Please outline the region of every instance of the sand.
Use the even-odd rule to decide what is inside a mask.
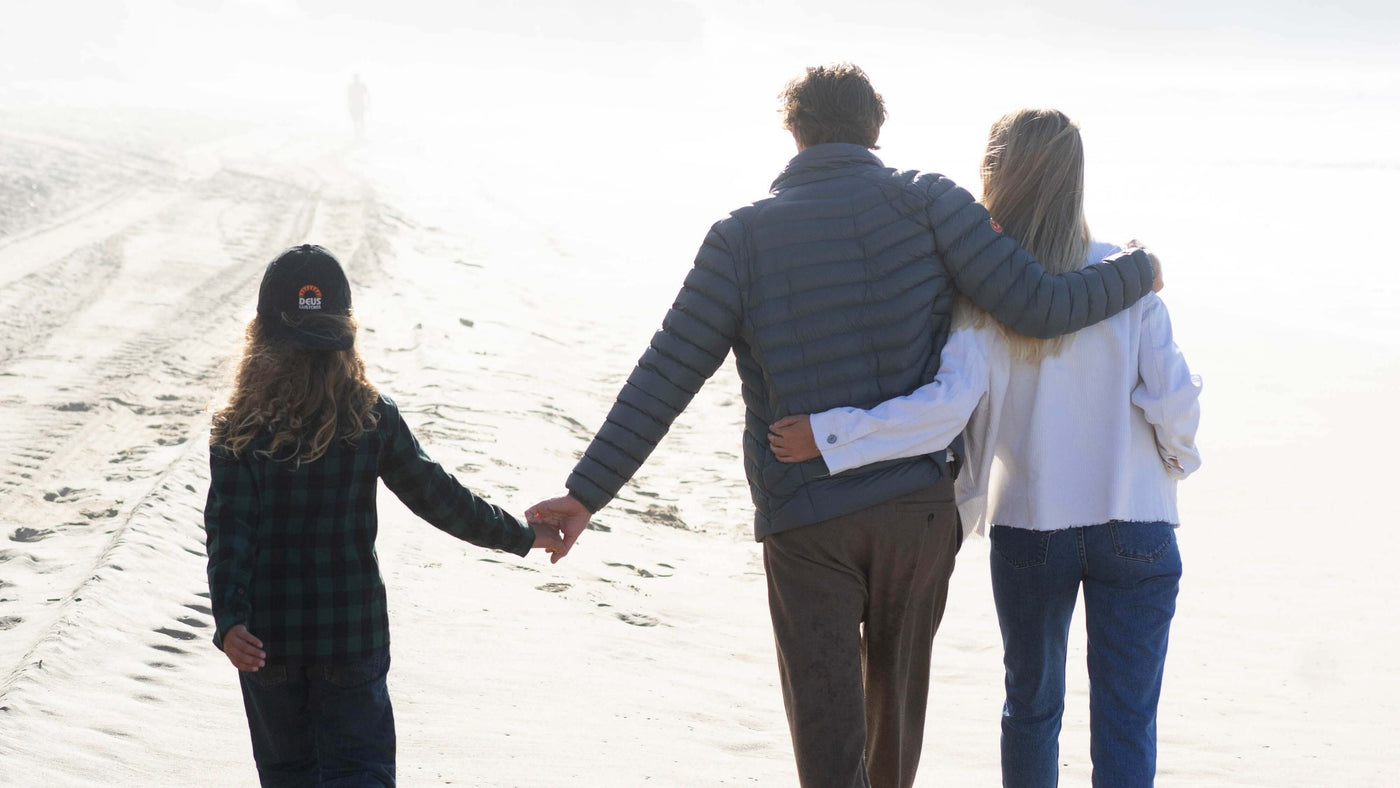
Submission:
[[[597,265],[593,243],[560,235],[518,196],[480,183],[430,184],[389,152],[247,128],[159,131],[136,120],[117,134],[51,117],[9,117],[0,139],[0,785],[256,785],[235,673],[210,640],[201,511],[207,488],[207,409],[223,392],[264,264],[282,247],[307,240],[329,246],[348,265],[372,378],[396,400],[428,451],[472,488],[517,511],[557,492],[666,306],[679,277]],[[559,566],[461,544],[415,518],[383,491],[379,554],[390,598],[400,775],[404,784],[494,786],[795,785],[795,773],[779,689],[762,572],[738,451],[742,413],[735,373],[728,366],[705,388],[640,474]],[[1231,300],[1193,296],[1208,280],[1184,265],[1167,294],[1187,356],[1206,380],[1203,472],[1183,486],[1181,543],[1187,566],[1161,710],[1161,785],[1386,785],[1396,763],[1389,749],[1397,703],[1394,517],[1366,491],[1387,489],[1395,420],[1377,425],[1400,371],[1395,341],[1329,330],[1287,334],[1256,305],[1245,329],[1213,330],[1243,319]],[[982,539],[964,545],[936,655],[921,785],[996,785],[1000,654]],[[1075,626],[1062,753],[1064,785],[1088,784],[1087,708],[1081,624]],[[452,211],[413,207],[415,182]],[[1193,239],[1166,235],[1165,246],[1189,250]],[[713,216],[695,218],[694,244]]]

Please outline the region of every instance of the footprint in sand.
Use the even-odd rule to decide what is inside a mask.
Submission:
[[[9,630],[22,623],[24,618],[16,616],[8,616],[6,617],[0,617],[0,631]]]
[[[618,563],[604,562],[606,566],[628,569],[635,573],[639,576],[644,578],[671,577],[674,571],[663,571],[659,568],[656,572],[625,563]],[[675,568],[665,563],[658,563],[657,566],[662,567],[666,570],[672,570]]]
[[[55,406],[55,410],[62,412],[86,412],[90,411],[95,407],[94,404],[85,402],[70,402]]]
[[[623,509],[628,513],[632,514],[645,523],[683,530],[691,530],[687,523],[680,517],[680,512],[677,506],[670,504],[665,505],[652,503],[644,510],[633,508]]]
[[[25,543],[31,543],[39,541],[54,533],[52,529],[36,529],[28,527],[21,527],[16,529],[10,537],[10,541]]]
[[[191,603],[187,603],[183,605],[185,607],[207,616],[213,615],[210,607],[206,605]]]
[[[537,590],[553,593],[559,593],[568,590],[572,584],[560,582],[551,582],[536,587]]]
[[[196,639],[200,636],[190,632],[168,628],[157,628],[155,632],[178,640],[187,641]]]
[[[630,625],[642,627],[656,627],[660,622],[653,617],[642,614],[616,613],[617,618]]]
[[[492,558],[479,558],[478,561],[483,562],[503,565],[513,570],[537,573],[541,571],[533,567],[521,564],[508,563]]]
[[[724,749],[730,752],[741,754],[755,754],[770,751],[772,748],[768,742],[748,742],[728,744],[724,745]]]
[[[139,459],[151,453],[151,447],[147,446],[136,446],[119,451],[115,457],[109,460],[109,464],[117,464]]]
[[[79,489],[71,488],[64,486],[55,491],[48,492],[43,495],[43,499],[47,502],[66,503],[77,499],[85,490]]]
[[[196,628],[206,628],[210,625],[205,620],[190,616],[183,616],[176,619],[179,623]]]
[[[0,550],[0,565],[16,559],[32,571],[42,574],[48,574],[56,570],[52,567],[48,566],[48,562],[38,557],[28,553],[21,553],[11,550]]]

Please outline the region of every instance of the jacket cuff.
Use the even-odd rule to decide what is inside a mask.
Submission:
[[[507,548],[509,552],[522,557],[527,556],[532,549],[537,535],[532,525],[521,522],[521,534],[514,544]]]
[[[595,514],[609,503],[613,496],[605,493],[593,483],[575,472],[570,475],[565,486],[571,496],[580,502],[591,514]]]
[[[1146,252],[1136,248],[1131,251],[1131,255],[1134,261],[1138,266],[1142,277],[1140,280],[1143,284],[1143,290],[1140,296],[1145,296],[1153,291],[1153,285],[1155,281],[1156,275],[1153,264]]]
[[[228,614],[215,617],[215,630],[213,636],[214,645],[221,651],[223,651],[223,641],[229,631],[235,626],[242,624],[246,625],[246,617],[235,614]]]

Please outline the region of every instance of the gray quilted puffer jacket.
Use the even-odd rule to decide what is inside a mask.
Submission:
[[[943,473],[939,458],[929,456],[879,463],[832,476],[820,458],[800,464],[780,464],[767,447],[767,426],[781,417],[845,406],[868,408],[934,380],[958,290],[1019,333],[1045,338],[1071,332],[1125,309],[1152,288],[1153,272],[1145,254],[1133,251],[1064,275],[1050,275],[1017,243],[994,229],[983,206],[942,175],[888,170],[867,148],[845,144],[822,144],[801,151],[773,184],[772,196],[737,211],[712,227],[671,310],[619,395],[604,424],[566,482],[570,493],[593,512],[606,505],[644,462],[680,412],[733,349],[747,412],[743,439],[745,466],[754,504],[756,538],[853,512],[932,485]]]

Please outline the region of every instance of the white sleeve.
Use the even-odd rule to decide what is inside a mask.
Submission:
[[[1180,350],[1174,343],[1170,320],[1165,304],[1154,293],[1143,298],[1142,330],[1139,351],[1139,381],[1131,396],[1133,404],[1141,409],[1154,430],[1160,456],[1172,478],[1183,479],[1201,466],[1201,459],[1194,441],[1200,418],[1199,396],[1202,388],[1200,376],[1192,375]]]
[[[945,449],[962,430],[987,387],[987,354],[984,335],[975,328],[962,328],[952,332],[942,352],[940,368],[934,381],[905,396],[885,401],[872,409],[838,408],[812,415],[810,423],[814,438],[829,469],[832,474],[880,461],[928,454]]]

